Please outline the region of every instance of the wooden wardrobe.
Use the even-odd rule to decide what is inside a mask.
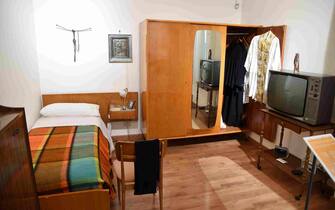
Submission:
[[[283,53],[286,28],[286,26],[266,27],[258,25],[239,25],[212,23],[158,20],[145,20],[141,25],[141,67],[140,73],[141,93],[141,104],[142,108],[141,119],[141,127],[146,139],[161,138],[177,138],[212,135],[230,133],[241,132],[241,128],[230,127],[223,129],[220,128],[221,115],[223,99],[223,93],[224,69],[226,45],[230,33],[247,33],[252,36],[264,33],[271,29],[274,34],[280,39],[281,48]],[[197,30],[213,30],[221,33],[221,55],[220,82],[217,113],[215,126],[207,129],[192,129],[191,113],[192,81],[193,56],[195,36]],[[253,113],[248,107],[248,113]],[[254,123],[248,121],[249,126]]]

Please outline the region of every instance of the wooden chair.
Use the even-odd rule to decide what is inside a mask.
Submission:
[[[129,189],[134,189],[135,183],[134,165],[135,159],[135,142],[123,141],[118,141],[115,146],[116,158],[113,162],[113,169],[116,176],[117,182],[118,199],[121,204],[121,210],[125,210],[125,191]],[[165,141],[160,140],[160,159],[159,180],[157,184],[159,192],[159,196],[160,210],[163,210],[163,157],[165,153]],[[121,198],[119,197],[121,193]]]

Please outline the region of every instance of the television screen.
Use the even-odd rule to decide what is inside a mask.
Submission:
[[[299,77],[288,75],[281,74],[271,73],[269,82],[268,87],[268,100],[267,102],[269,106],[279,111],[292,115],[300,117],[303,116],[304,112],[305,102],[308,82],[307,79]]]
[[[202,59],[200,68],[201,70],[201,80],[206,83],[212,83],[211,78],[212,69],[213,67],[212,68],[213,63],[208,61],[203,60]]]

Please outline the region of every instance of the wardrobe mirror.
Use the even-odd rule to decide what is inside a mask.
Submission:
[[[196,31],[194,47],[193,67],[192,92],[192,129],[207,129],[212,127],[215,125],[216,121],[218,102],[218,95],[220,76],[221,54],[221,33],[213,30],[200,30]]]

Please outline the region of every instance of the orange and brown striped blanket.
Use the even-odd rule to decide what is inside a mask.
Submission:
[[[37,186],[37,190],[40,195],[53,193],[74,191],[97,188],[110,188],[111,165],[109,159],[109,143],[98,127],[94,125],[88,126],[70,126],[58,127],[38,128],[32,129],[29,133],[29,140],[32,157],[35,176]]]

